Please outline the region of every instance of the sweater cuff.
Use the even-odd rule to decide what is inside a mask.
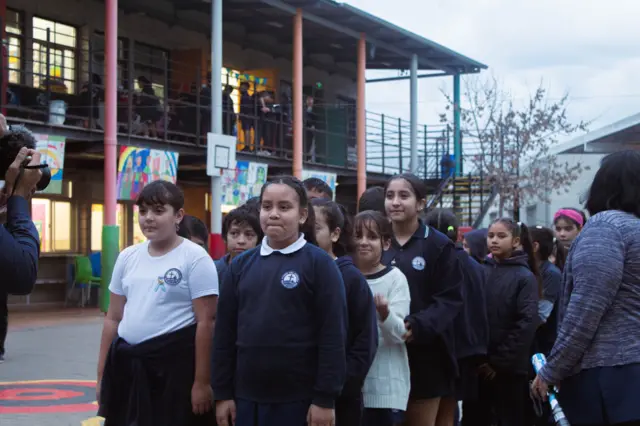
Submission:
[[[214,399],[215,401],[219,401],[234,400],[235,398],[235,393],[233,389],[214,389],[213,394],[214,392]]]
[[[317,406],[321,408],[333,409],[335,404],[335,396],[322,393],[318,393],[316,392],[312,400],[312,404]]]
[[[29,218],[29,203],[26,199],[21,196],[13,195],[7,201],[7,221],[10,217],[14,218],[18,215],[23,215]]]
[[[537,375],[548,385],[555,385],[559,384],[555,382],[559,381],[557,380],[553,377],[552,371],[548,368],[547,369],[547,364],[541,368],[538,372]]]

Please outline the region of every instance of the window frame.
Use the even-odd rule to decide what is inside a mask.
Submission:
[[[60,50],[62,53],[62,60],[61,79],[64,84],[72,83],[72,89],[67,88],[70,95],[76,94],[78,90],[79,62],[80,59],[78,54],[79,30],[78,26],[58,20],[44,17],[39,15],[33,15],[32,18],[31,51],[32,61],[32,87],[39,88],[42,81],[46,80],[47,74],[42,74],[36,71],[36,63],[43,64],[42,60],[36,61],[33,57],[36,51],[35,47],[36,43],[45,48],[45,60],[44,65],[46,68],[46,55],[51,56],[51,50]],[[38,39],[35,36],[33,20],[37,19],[46,21],[55,25],[58,24],[75,29],[74,42],[74,46],[72,47],[50,41]],[[64,63],[66,56],[65,51],[73,52],[73,79],[67,79],[63,76],[65,68]],[[40,84],[36,87],[36,79],[40,80]],[[51,59],[49,65],[51,68]]]
[[[31,200],[31,208],[33,208],[33,201],[38,200],[42,200],[48,202],[48,213],[46,218],[49,222],[47,230],[47,240],[49,243],[50,249],[46,251],[41,236],[40,236],[40,247],[41,253],[47,255],[47,254],[76,253],[78,245],[77,236],[77,207],[75,203],[72,199],[62,196],[37,196],[41,194],[36,194]],[[55,211],[54,206],[55,203],[64,203],[69,205],[69,249],[56,249],[54,243],[54,232],[53,228],[55,223],[54,212]]]
[[[7,65],[8,77],[8,84],[15,84],[20,85],[24,84],[25,78],[24,72],[25,58],[25,15],[23,11],[22,11],[7,7],[7,11],[15,13],[18,18],[18,25],[20,30],[20,34],[17,34],[8,30],[6,19],[4,24],[5,26],[4,30],[5,30],[6,43],[9,47],[11,38],[19,41],[19,64],[17,69],[11,68],[10,64]],[[18,81],[14,82],[10,81],[11,73],[14,72],[18,72]],[[9,50],[7,46],[7,59],[10,59]]]
[[[133,44],[133,76],[134,82],[133,89],[140,92],[141,88],[138,83],[138,77],[143,76],[147,77],[151,82],[155,94],[159,99],[163,106],[165,99],[165,94],[168,94],[171,84],[171,56],[169,50],[149,44],[135,41]],[[139,61],[138,48],[146,49],[150,52],[157,51],[165,55],[166,61],[166,76],[164,66],[158,67],[152,64]],[[154,74],[159,74],[163,76],[163,81],[159,82],[150,77]],[[160,87],[162,90],[162,94],[158,94]],[[165,83],[168,85],[166,88]]]

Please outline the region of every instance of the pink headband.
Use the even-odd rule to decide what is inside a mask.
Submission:
[[[554,222],[556,221],[563,216],[568,218],[572,220],[578,224],[580,228],[584,225],[584,221],[582,215],[579,213],[573,210],[567,209],[560,209],[555,213],[554,218]]]

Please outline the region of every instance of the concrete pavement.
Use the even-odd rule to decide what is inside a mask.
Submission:
[[[40,320],[35,320],[39,315],[18,314],[10,317],[10,328],[6,346],[6,361],[0,365],[0,417],[2,426],[92,426],[100,424],[97,420],[87,420],[95,416],[95,385],[96,365],[103,318],[96,311],[86,311],[80,314],[64,313],[60,315],[40,316]]]

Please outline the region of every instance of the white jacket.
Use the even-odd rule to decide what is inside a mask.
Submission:
[[[410,373],[406,345],[402,338],[406,331],[404,321],[410,310],[410,293],[406,276],[398,269],[393,267],[383,275],[367,280],[373,294],[381,294],[388,299],[390,313],[384,322],[378,320],[379,344],[373,363],[365,380],[363,391],[364,407],[371,408],[406,410],[409,397],[410,385]]]

